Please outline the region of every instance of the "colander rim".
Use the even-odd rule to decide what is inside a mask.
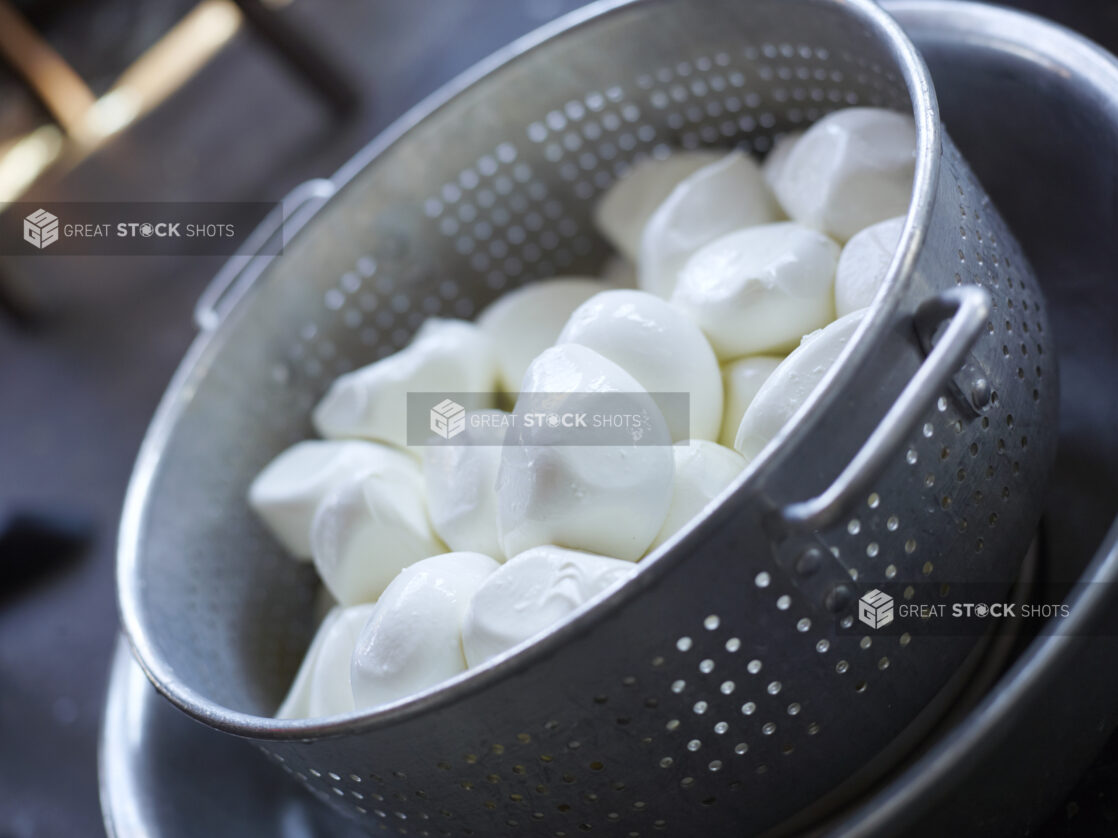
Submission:
[[[918,51],[896,22],[873,0],[812,0],[845,9],[881,37],[898,66],[911,99],[917,134],[917,150],[912,197],[896,253],[873,306],[823,381],[747,471],[708,505],[709,515],[662,544],[629,580],[591,601],[550,633],[523,643],[480,666],[418,694],[382,707],[321,719],[285,720],[229,709],[184,683],[159,653],[148,629],[142,601],[141,546],[148,503],[163,453],[183,409],[182,391],[207,357],[222,327],[201,333],[190,346],[158,406],[140,447],[126,494],[118,536],[117,565],[118,605],[122,627],[137,661],[158,692],[186,714],[211,727],[248,739],[280,741],[326,739],[366,732],[393,725],[460,700],[546,658],[662,578],[671,568],[665,558],[697,545],[731,506],[727,500],[755,491],[772,463],[774,453],[808,429],[810,418],[853,378],[862,359],[873,349],[874,337],[891,328],[900,290],[910,278],[923,246],[934,205],[942,142],[938,106],[928,69]],[[461,94],[537,48],[633,8],[655,4],[665,0],[598,0],[527,33],[471,67],[413,106],[339,169],[331,180],[338,186],[332,200],[369,165]]]

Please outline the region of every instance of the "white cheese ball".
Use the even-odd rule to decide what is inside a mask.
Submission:
[[[452,392],[489,394],[495,391],[498,372],[497,353],[489,337],[474,324],[464,321],[432,318],[426,321],[406,348],[379,361],[338,377],[312,413],[315,429],[326,438],[358,437],[379,440],[401,446],[407,445],[407,393],[412,392]]]
[[[509,414],[496,410],[470,411],[465,430],[453,438],[453,444],[432,444],[425,449],[423,469],[429,515],[435,531],[451,550],[477,552],[504,560],[497,525],[496,481]]]
[[[722,427],[719,439],[721,445],[732,448],[736,439],[737,431],[745,412],[762,385],[781,362],[782,358],[775,356],[750,356],[730,362],[722,367],[722,376],[724,392],[724,410]]]
[[[878,108],[850,108],[836,111],[820,119],[796,142],[774,174],[773,187],[777,197],[789,217],[844,242],[861,230],[880,221],[906,213],[911,198],[916,158],[916,131],[912,116]]]
[[[651,397],[625,396],[626,405],[635,405],[652,424],[642,441],[629,444],[572,445],[534,443],[540,439],[550,439],[543,429],[527,427],[520,421],[515,441],[507,437],[498,474],[498,526],[505,555],[512,556],[539,545],[553,544],[633,561],[642,557],[663,522],[671,498],[672,456],[664,420]],[[524,417],[526,403],[535,406],[530,394],[568,393],[639,394],[644,392],[637,381],[617,365],[592,350],[574,343],[546,349],[529,368],[514,416]],[[611,409],[618,401],[606,399],[598,403]],[[580,409],[593,404],[592,400],[581,400]]]
[[[733,230],[772,222],[780,218],[780,210],[763,178],[759,166],[742,152],[733,152],[720,160],[697,171],[681,182],[651,216],[643,232],[638,263],[638,281],[641,288],[664,298],[671,297],[681,270],[689,257],[704,245]]]
[[[471,601],[463,622],[462,643],[467,663],[471,669],[561,622],[584,604],[634,573],[637,567],[629,562],[549,545],[543,545],[526,551],[512,558],[483,582]]]
[[[775,141],[772,147],[762,162],[762,174],[770,189],[775,189],[775,184],[792,149],[798,140],[803,136],[803,132],[791,132],[780,136]]]
[[[517,394],[528,366],[539,353],[553,344],[570,315],[579,305],[607,287],[600,279],[580,277],[563,277],[528,284],[501,296],[482,311],[477,320],[478,325],[493,342],[499,366],[499,386],[506,393]]]
[[[373,708],[409,697],[439,684],[467,669],[461,642],[462,621],[470,601],[482,583],[500,566],[494,559],[477,553],[455,552],[428,558],[405,569],[393,580],[376,604],[356,643],[351,660],[350,677],[354,702],[357,709]]]
[[[835,284],[836,311],[840,317],[860,309],[870,306],[884,279],[898,245],[906,216],[900,216],[870,226],[854,235],[843,248],[837,266]]]
[[[621,367],[651,394],[689,394],[688,416],[672,408],[672,402],[657,398],[674,441],[689,438],[715,439],[721,426],[723,395],[717,359],[702,332],[679,311],[660,298],[641,291],[619,289],[599,293],[577,308],[558,337],[557,344],[575,343],[592,349]]]
[[[748,460],[754,459],[770,441],[777,437],[786,423],[804,403],[829,370],[854,334],[864,318],[866,310],[859,310],[835,321],[824,328],[804,337],[801,345],[779,364],[759,390],[744,415],[736,436],[734,448]]]
[[[402,450],[379,444],[357,440],[335,441],[306,440],[291,446],[270,462],[252,482],[248,495],[249,503],[281,545],[296,559],[311,561],[310,531],[315,510],[324,497],[344,481],[355,474],[372,472],[385,473],[414,469],[414,459]]]
[[[413,462],[412,473],[406,476],[396,475],[360,474],[343,483],[322,501],[312,522],[311,541],[315,567],[324,584],[340,604],[349,605],[374,601],[401,569],[426,557],[445,552],[445,547],[431,527],[426,509],[423,480],[419,465]]]
[[[722,362],[748,355],[777,352],[794,346],[804,334],[825,325],[834,318],[833,280],[840,247],[828,237],[794,222],[781,222],[732,232],[713,241],[692,256],[682,272],[671,301],[700,327]]]
[[[711,501],[738,477],[747,466],[747,461],[736,451],[708,440],[692,439],[673,445],[674,467],[674,480],[672,501],[665,521],[651,547],[650,552],[662,544],[700,515]]]
[[[300,719],[319,718],[352,712],[354,708],[350,678],[350,661],[360,633],[372,612],[373,606],[368,604],[346,608],[335,607],[327,613],[314,637],[285,700],[275,715],[278,719]]]
[[[677,151],[662,159],[645,158],[638,162],[602,196],[594,212],[594,221],[599,230],[621,255],[634,264],[639,256],[641,235],[650,216],[680,182],[699,169],[720,159],[724,154],[719,151]]]

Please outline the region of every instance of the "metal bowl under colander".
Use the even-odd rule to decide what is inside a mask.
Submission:
[[[213,727],[250,739],[327,803],[371,828],[416,835],[749,834],[824,810],[881,774],[928,727],[963,681],[982,644],[978,636],[899,636],[854,632],[853,601],[873,587],[983,582],[1009,589],[1036,524],[1055,439],[1056,377],[1043,301],[1021,250],[945,134],[924,63],[891,19],[869,0],[652,1],[593,5],[513,45],[409,114],[330,182],[315,182],[292,197],[284,233],[262,229],[256,242],[300,229],[279,258],[239,259],[222,271],[198,309],[203,330],[168,390],[139,455],[122,522],[119,569],[122,618],[138,659],[156,687],[185,712]],[[635,158],[674,147],[735,146],[763,154],[779,133],[802,128],[832,109],[857,104],[913,111],[919,136],[914,195],[897,255],[871,314],[824,383],[759,461],[703,521],[642,562],[635,579],[535,643],[396,706],[324,721],[272,720],[313,631],[314,571],[283,556],[243,503],[248,482],[282,448],[310,435],[309,410],[334,376],[399,349],[428,315],[470,317],[507,288],[558,273],[595,273],[608,254],[589,222],[594,200]]]

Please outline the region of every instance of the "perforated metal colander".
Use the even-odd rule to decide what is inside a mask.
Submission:
[[[326,802],[375,830],[420,835],[742,835],[805,819],[887,768],[949,701],[980,646],[978,638],[850,633],[852,599],[880,584],[991,582],[1010,587],[1034,527],[1053,450],[1057,393],[1043,301],[1020,249],[942,129],[925,66],[899,29],[869,0],[683,0],[595,5],[518,43],[412,112],[331,181],[311,184],[288,201],[288,235],[318,209],[278,259],[240,259],[222,272],[198,309],[204,331],[175,377],[140,453],[121,526],[119,574],[122,619],[138,658],[155,685],[179,707],[209,725],[251,739]],[[595,199],[637,158],[676,147],[739,146],[763,154],[776,136],[849,104],[912,110],[919,134],[914,197],[897,256],[872,314],[824,384],[757,465],[700,524],[644,561],[633,581],[529,647],[398,706],[327,721],[272,720],[313,631],[314,570],[284,557],[243,503],[251,478],[281,449],[312,434],[307,414],[334,376],[400,349],[426,316],[470,317],[504,290],[558,273],[594,273],[608,254],[589,221]]]

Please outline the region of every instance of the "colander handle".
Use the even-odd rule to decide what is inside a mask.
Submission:
[[[245,240],[242,253],[237,253],[226,262],[203,292],[195,307],[194,318],[199,330],[208,331],[216,327],[256,281],[278,253],[336,191],[335,183],[326,179],[314,179],[303,183],[293,189],[272,212],[267,215]]]
[[[893,405],[843,471],[823,493],[811,499],[786,506],[778,514],[789,528],[801,530],[820,530],[835,524],[848,513],[864,494],[936,399],[951,382],[985,325],[991,306],[989,294],[979,286],[958,286],[920,304],[913,318],[917,333],[930,336],[939,324],[950,318],[946,328],[916,373]]]

